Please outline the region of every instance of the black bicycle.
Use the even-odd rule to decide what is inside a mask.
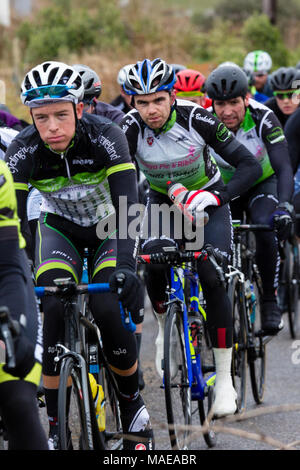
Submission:
[[[234,234],[233,259],[227,275],[228,281],[228,293],[232,305],[233,327],[233,348],[232,375],[235,388],[238,394],[238,412],[244,412],[246,405],[247,369],[249,365],[252,393],[256,404],[262,403],[265,389],[266,361],[266,345],[274,336],[265,335],[261,327],[261,315],[262,283],[259,271],[255,261],[255,243],[254,232],[271,230],[269,225],[243,224],[239,221],[233,221]]]
[[[122,444],[122,433],[118,401],[119,393],[117,385],[102,348],[101,336],[97,327],[90,316],[87,296],[110,291],[109,283],[76,285],[72,278],[64,278],[55,280],[55,286],[43,287],[35,287],[37,297],[53,295],[61,299],[64,307],[64,337],[57,345],[57,354],[55,361],[60,367],[60,379],[58,397],[58,441],[55,446],[61,450],[91,450],[120,449]],[[93,374],[93,376],[105,395],[101,404],[104,414],[103,418],[109,417],[106,421],[105,429],[99,429],[99,422],[97,418],[91,386],[92,381],[89,374]],[[135,328],[130,317],[123,309],[121,310],[124,326],[129,329]],[[70,402],[70,389],[71,391],[71,405]]]
[[[294,230],[289,239],[279,245],[280,255],[280,265],[278,289],[278,295],[279,305],[282,313],[287,313],[288,317],[288,322],[291,338],[295,339],[299,334],[299,285],[300,263],[300,258],[298,241],[294,232]]]

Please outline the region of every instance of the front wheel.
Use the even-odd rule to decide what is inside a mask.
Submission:
[[[93,450],[93,445],[88,427],[88,418],[90,411],[86,409],[86,405],[84,399],[85,395],[82,384],[81,371],[71,356],[63,360],[61,368],[58,398],[58,445],[60,450]]]
[[[266,345],[264,342],[264,337],[258,332],[261,332],[261,309],[260,300],[262,291],[261,280],[258,274],[256,273],[252,280],[253,290],[254,296],[252,308],[252,316],[256,317],[252,319],[251,328],[251,343],[248,357],[253,398],[257,404],[261,404],[263,401],[265,389],[266,359]]]
[[[164,378],[165,400],[167,417],[171,447],[174,450],[184,450],[188,449],[188,439],[190,432],[189,426],[191,425],[191,389],[188,378],[188,369],[183,326],[182,313],[176,304],[172,304],[168,310],[166,318],[164,337]]]
[[[228,287],[228,293],[231,304],[232,311],[233,331],[233,341],[232,364],[232,374],[233,384],[237,394],[237,404],[238,412],[242,412],[246,409],[247,369],[247,340],[246,317],[246,309],[244,291],[243,285],[237,277],[234,277]]]

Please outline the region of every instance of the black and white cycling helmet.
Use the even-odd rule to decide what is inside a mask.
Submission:
[[[127,71],[126,79],[123,85],[123,88],[126,93],[130,95],[140,95],[149,94],[164,90],[168,91],[172,89],[176,79],[175,73],[172,67],[163,60],[157,57],[155,60],[151,61],[148,59],[138,62]]]
[[[25,76],[21,86],[21,99],[24,104],[31,107],[38,107],[55,102],[64,101],[69,101],[75,104],[82,100],[84,93],[84,86],[80,74],[72,67],[64,63],[55,61],[47,61],[31,69]]]
[[[270,83],[273,90],[290,90],[294,88],[299,88],[300,80],[300,71],[293,67],[281,67],[273,72],[270,77]]]
[[[245,97],[248,91],[248,79],[245,73],[239,66],[235,65],[221,65],[214,69],[208,77],[205,83],[205,87],[207,95],[213,100],[227,100],[235,98],[240,96]]]
[[[84,88],[84,94],[83,101],[88,102],[95,98],[99,98],[102,91],[102,87],[100,78],[96,72],[88,66],[80,64],[73,64],[72,66],[80,75],[82,79]]]
[[[124,83],[126,79],[127,72],[130,68],[134,66],[136,64],[127,64],[120,69],[118,73],[117,80],[118,84],[122,86]]]
[[[266,74],[271,70],[272,66],[272,60],[270,56],[267,52],[260,50],[254,50],[256,51],[249,52],[245,58],[243,68],[248,71],[246,72],[255,73],[259,73]]]

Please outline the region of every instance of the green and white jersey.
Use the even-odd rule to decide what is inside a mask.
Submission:
[[[238,130],[235,134],[237,140],[241,143],[246,146],[249,151],[253,154],[262,167],[262,174],[260,178],[255,181],[254,186],[274,174],[274,169],[270,160],[270,153],[276,152],[276,145],[285,141],[284,132],[272,110],[271,110],[264,105],[250,98],[243,122]],[[230,165],[225,161],[211,147],[211,152],[220,169],[224,182],[227,183],[231,180],[235,171],[234,167]]]
[[[235,138],[222,122],[205,109],[192,102],[178,99],[164,128],[158,132],[147,127],[136,110],[130,111],[121,122],[121,126],[127,137],[131,154],[136,160],[140,169],[144,174],[152,189],[158,192],[167,193],[167,187],[166,183],[170,180],[181,183],[190,190],[208,188],[221,179],[220,171],[213,156],[212,149],[217,153],[229,156],[237,149],[238,145]]]

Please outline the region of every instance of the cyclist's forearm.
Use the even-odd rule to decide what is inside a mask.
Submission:
[[[223,159],[236,168],[236,170],[232,178],[225,187],[224,196],[221,190],[221,195],[223,202],[227,202],[248,190],[262,174],[262,169],[260,165],[250,152],[242,145],[239,145],[231,152],[227,154],[227,152],[221,155]]]

